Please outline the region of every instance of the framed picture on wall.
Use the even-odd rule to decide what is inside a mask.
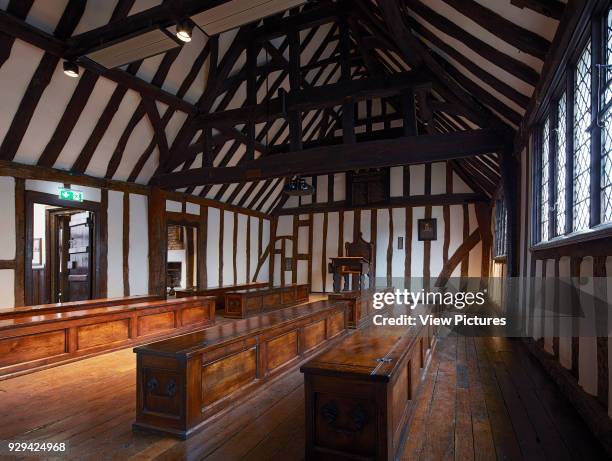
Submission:
[[[418,224],[418,241],[432,241],[437,240],[437,218],[431,218],[429,219],[418,219],[417,226]]]
[[[42,238],[34,238],[33,241],[32,262],[32,266],[41,266],[42,264]]]

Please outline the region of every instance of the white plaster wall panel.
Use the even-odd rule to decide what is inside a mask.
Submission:
[[[57,196],[60,189],[64,187],[64,183],[46,181],[38,180],[27,179],[25,182],[25,190],[33,191],[50,194]]]
[[[405,208],[395,208],[392,210],[394,226],[393,241],[392,277],[399,278],[403,279],[404,275],[405,255],[405,249],[398,249],[398,238],[401,237],[404,241],[404,248],[406,248],[405,232],[406,226],[405,227],[406,212]]]
[[[333,201],[342,201],[346,199],[346,173],[335,173],[334,176],[334,184],[333,197]]]
[[[559,362],[567,369],[571,369],[572,365],[572,319],[569,313],[560,313],[559,326]],[[570,257],[562,257],[559,261],[559,274],[560,280],[566,282],[560,284],[559,299],[570,299],[571,293],[569,282],[571,274],[570,269]],[[530,321],[528,316],[527,321]],[[528,296],[526,299],[529,300]]]
[[[243,214],[238,214],[238,227],[236,252],[237,262],[236,267],[237,273],[236,275],[238,283],[247,283],[246,263],[249,256],[246,251],[247,226],[248,222],[248,216]]]
[[[236,165],[240,159],[244,156],[246,152],[246,148],[245,146],[241,144],[236,150],[236,151],[231,157],[226,166],[231,167]]]
[[[449,259],[453,255],[463,242],[463,205],[452,205],[449,208],[450,213],[449,255]]]
[[[375,245],[376,259],[376,278],[385,278],[387,273],[387,252],[390,229],[389,226],[390,222],[388,209],[379,209],[371,211],[377,213],[377,232]]]
[[[197,215],[199,216],[201,212],[201,208],[199,204],[194,203],[190,202],[186,202],[186,212],[189,214]]]
[[[146,148],[153,137],[153,131],[147,117],[143,117],[134,129],[127,143],[121,160],[113,179],[122,180],[127,180],[144,149]]]
[[[13,44],[10,56],[3,66],[0,66],[0,85],[5,88],[10,86],[11,91],[4,91],[2,95],[0,115],[0,142],[4,139],[27,89],[32,76],[36,69],[43,55],[43,51],[22,41],[17,39]],[[35,163],[31,161],[28,163]]]
[[[62,61],[60,60],[54,71],[53,76],[49,84],[44,91],[37,105],[14,159],[17,163],[34,164],[38,159],[46,147],[75,88],[78,83],[78,79],[66,78],[63,72]]]
[[[166,200],[166,211],[171,212],[181,212],[182,210],[182,203],[177,201],[170,200]]]
[[[2,219],[0,219],[0,234],[1,238],[0,245],[0,260],[9,260],[15,258],[16,250],[16,235],[15,212],[15,180],[11,177],[0,177],[0,210],[2,210]]]
[[[307,284],[308,282],[308,262],[303,260],[298,260],[297,263],[297,283],[300,284]]]
[[[261,211],[268,213],[271,211],[272,206],[276,201],[284,185],[284,181],[280,180],[276,185],[273,190],[272,194],[260,208]]]
[[[143,61],[136,74],[137,77],[148,82],[152,80],[163,59],[164,54],[160,54],[146,59]]]
[[[596,339],[593,333],[596,327],[595,314],[595,308],[592,297],[594,295],[593,274],[593,259],[591,256],[583,258],[580,267],[580,275],[586,283],[581,285],[581,296],[580,305],[583,311],[583,316],[579,321],[580,326],[579,351],[579,383],[586,392],[592,395],[597,395],[597,352]]]
[[[445,226],[442,206],[432,206],[432,218],[437,219],[437,240],[431,241],[430,260],[430,274],[432,279],[437,278],[443,267],[443,249],[445,238]],[[478,267],[478,276],[480,276],[480,264]]]
[[[372,214],[371,216],[372,210],[361,210],[360,229],[363,239],[369,242],[371,241],[371,226]]]
[[[244,184],[244,188],[243,186],[236,195],[231,203],[235,205],[238,205],[253,183],[252,182],[248,182]]]
[[[413,207],[412,234],[411,268],[411,277],[420,279],[423,275],[424,246],[422,241],[418,241],[418,219],[424,219],[425,213],[424,207]],[[418,285],[417,280],[414,284]]]
[[[221,196],[220,201],[225,202],[229,202],[229,198],[234,191],[238,185],[239,184],[234,183],[229,185],[223,195]]]
[[[266,219],[263,222],[263,234],[262,238],[263,246],[263,252],[268,247],[270,240],[270,221]],[[267,260],[262,267],[257,281],[265,281],[269,280],[269,265]]]
[[[208,68],[210,61],[208,58],[204,64],[200,69],[196,77],[185,94],[183,99],[193,104],[197,103],[200,97],[204,93],[206,79],[208,75]]]
[[[399,197],[403,196],[403,177],[404,167],[394,167],[390,168],[390,197]]]
[[[432,181],[431,182],[431,194],[442,194],[446,193],[446,163],[442,162],[435,162],[437,163],[432,163],[431,168]]]
[[[299,197],[295,196],[290,196],[285,203],[286,204],[282,207],[285,208],[297,208],[299,205]]]
[[[468,277],[473,278],[480,278],[481,276],[482,249],[482,243],[480,242],[470,251],[469,258],[469,264]]]
[[[326,265],[330,257],[337,257],[339,253],[338,250],[339,222],[339,212],[330,212],[328,215],[328,223],[326,247]],[[326,292],[333,292],[333,277],[328,270],[325,270],[326,284]]]
[[[224,223],[223,246],[223,284],[229,284],[233,283],[234,277],[233,267],[234,247],[233,242],[234,220],[234,213],[226,211],[223,214]]]
[[[454,171],[453,174],[453,193],[472,193],[473,191]]]
[[[14,295],[14,270],[0,270],[0,293],[3,293],[0,297],[0,308],[13,308],[15,304]]]
[[[546,283],[544,287],[545,292],[544,313],[543,331],[544,337],[544,348],[548,353],[553,354],[554,352],[553,347],[554,325],[554,303],[555,289],[554,285],[550,283]],[[555,270],[555,261],[550,259],[545,261],[547,278],[551,280],[554,278]]]
[[[27,23],[50,34],[53,34],[57,24],[65,10],[67,4],[67,0],[45,0],[43,1],[35,1],[30,9],[26,18]]]
[[[423,195],[425,192],[425,166],[421,164],[419,165],[410,165],[410,195]]]
[[[124,295],[123,271],[118,269],[123,267],[123,205],[124,193],[110,190],[108,192],[108,209],[107,207],[108,231],[107,260],[108,260],[107,277],[107,289],[108,297],[119,297]]]
[[[298,226],[298,253],[305,254],[309,252],[309,226]]]
[[[183,125],[187,118],[187,114],[181,111],[175,111],[165,128],[165,132],[167,140],[168,145],[172,146],[175,139],[180,129]],[[161,113],[160,116],[164,116]]]
[[[125,128],[133,114],[141,99],[138,93],[129,89],[124,96],[120,104],[118,109],[95,150],[91,160],[86,170],[87,174],[100,177],[104,176],[113,153],[122,134]]]
[[[256,198],[260,196],[260,191],[264,185],[264,181],[258,181],[253,189],[252,193],[251,191],[245,202],[245,206],[247,206],[256,199]]]
[[[113,82],[104,78],[99,77],[78,120],[71,132],[54,165],[55,168],[66,169],[70,169],[79,156],[88,140],[117,85]]]
[[[316,203],[324,203],[328,201],[328,179],[327,175],[321,175],[317,177],[316,196]]]
[[[142,195],[130,194],[130,231],[129,235],[130,249],[128,258],[129,264],[130,295],[148,294],[149,267],[148,266],[149,252],[148,243],[148,198]]]
[[[323,234],[323,215],[320,213],[313,215],[313,236],[312,263],[312,292],[322,292],[322,275],[321,271],[322,259],[321,261],[323,240],[321,237]]]
[[[134,4],[130,10],[129,15],[130,16],[151,8],[158,5],[163,2],[160,0],[135,0]]]
[[[76,35],[106,24],[110,21],[114,9],[118,1],[119,0],[88,0],[83,14],[77,26],[74,31],[73,35]]]
[[[219,286],[219,243],[220,221],[220,211],[218,208],[210,207],[208,209],[207,248],[207,280],[208,286]]]
[[[195,60],[202,50],[208,40],[202,31],[195,26],[192,33],[191,41],[182,47],[177,57],[172,64],[162,85],[163,89],[173,94],[176,94],[186,75],[191,69]]]
[[[148,184],[155,172],[159,163],[159,151],[158,147],[155,147],[149,156],[142,168],[136,179],[136,183],[141,184]]]
[[[344,239],[343,244],[343,252],[344,250],[344,244],[347,242],[353,242],[353,238],[354,216],[354,211],[344,211],[344,228],[343,235]]]
[[[216,184],[212,186],[211,187],[206,195],[206,198],[211,199],[215,198],[214,197],[219,191],[221,187],[221,185]]]
[[[278,220],[277,229],[277,236],[289,236],[293,235],[293,215],[285,215],[283,216],[279,216]]]
[[[274,267],[273,280],[273,284],[277,286],[281,285],[281,259],[282,261],[281,255],[275,253],[274,258]]]
[[[469,230],[470,234],[476,230],[478,229],[478,222],[476,217],[475,206],[474,204],[470,204],[468,205],[469,225]]]
[[[256,272],[259,260],[259,243],[260,239],[259,230],[259,219],[252,217],[248,217],[248,224],[250,228],[250,254],[248,255],[250,263],[250,274],[247,275],[250,282]],[[265,251],[264,247],[261,252]]]

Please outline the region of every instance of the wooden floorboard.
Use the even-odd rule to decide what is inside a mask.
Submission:
[[[296,368],[261,389],[250,399],[224,413],[187,441],[131,431],[135,413],[135,355],[127,349],[0,382],[0,439],[68,442],[70,449],[68,455],[61,458],[88,461],[200,460],[219,461],[302,460],[304,456],[304,393],[302,376]],[[471,338],[450,336],[439,341],[419,392],[415,397],[413,414],[401,455],[402,460],[464,461],[527,460],[593,460],[606,459],[598,444],[537,363],[532,360],[520,342],[498,338]]]

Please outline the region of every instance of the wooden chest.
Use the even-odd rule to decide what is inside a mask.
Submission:
[[[307,301],[309,296],[309,287],[305,284],[291,284],[291,285],[272,287],[247,289],[233,291],[225,295],[225,305],[224,316],[231,318],[242,318],[285,307]]]

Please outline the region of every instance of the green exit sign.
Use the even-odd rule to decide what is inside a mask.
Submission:
[[[63,188],[59,190],[59,198],[63,200],[71,201],[76,202],[83,202],[83,192],[69,189],[68,189]]]

